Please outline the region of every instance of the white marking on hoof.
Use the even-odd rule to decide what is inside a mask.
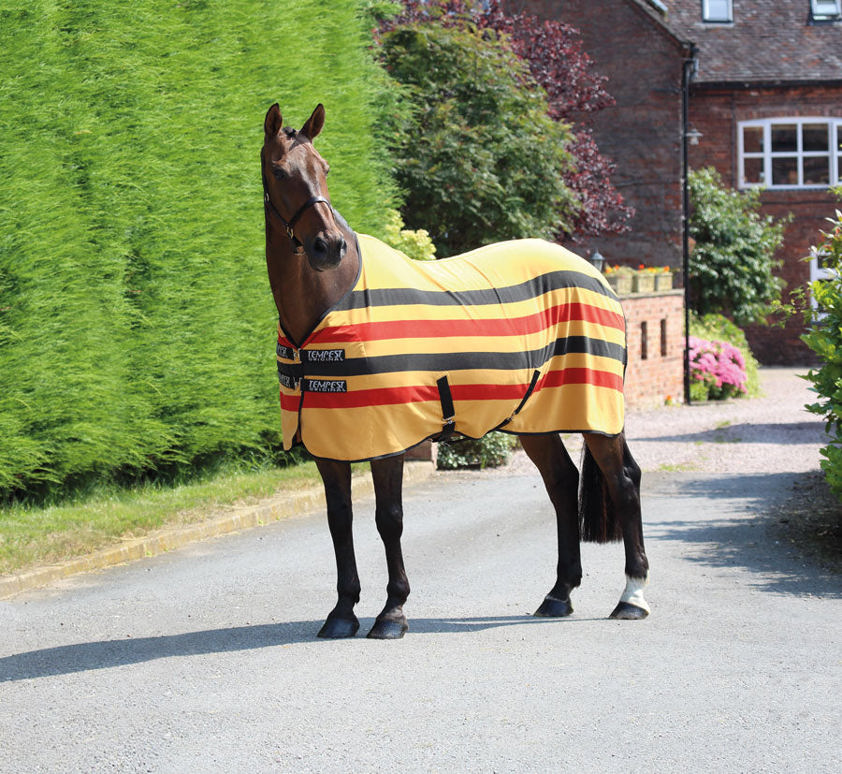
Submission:
[[[627,576],[626,586],[620,601],[626,603],[644,610],[648,613],[651,612],[647,602],[644,597],[643,590],[648,583],[648,579],[631,578]]]

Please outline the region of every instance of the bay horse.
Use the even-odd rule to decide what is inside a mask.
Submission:
[[[570,594],[581,582],[580,540],[624,541],[626,585],[612,619],[643,619],[650,613],[643,592],[648,576],[640,507],[641,471],[631,455],[623,431],[622,381],[626,362],[625,322],[615,294],[590,264],[561,247],[539,240],[519,240],[487,247],[463,256],[434,262],[414,262],[372,238],[354,232],[331,205],[327,185],[328,165],[312,145],[324,126],[325,110],[320,103],[300,130],[285,127],[277,102],[266,113],[261,153],[268,276],[279,317],[277,354],[285,448],[301,443],[313,454],[325,489],[328,522],[336,557],[338,599],[317,636],[328,638],[354,637],[360,625],[353,609],[361,594],[352,534],[351,461],[369,459],[375,492],[375,523],[385,547],[388,574],[387,599],[367,637],[397,640],[409,629],[404,609],[410,590],[402,554],[402,479],[405,451],[426,438],[458,434],[476,438],[495,428],[515,433],[540,474],[556,513],[558,556],[556,581],[534,615],[559,618],[573,613]],[[558,432],[582,431],[584,443],[581,478]],[[398,275],[408,275],[407,287],[398,286]],[[486,287],[487,278],[503,277],[503,281]],[[382,383],[382,372],[398,381]]]

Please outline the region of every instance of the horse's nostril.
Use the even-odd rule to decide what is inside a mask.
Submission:
[[[314,252],[321,254],[325,254],[327,252],[328,246],[325,240],[320,237],[318,237],[314,240],[313,247]]]

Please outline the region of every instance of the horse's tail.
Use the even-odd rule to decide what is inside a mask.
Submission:
[[[622,525],[618,512],[609,495],[603,474],[585,443],[581,465],[579,500],[580,533],[582,541],[601,543],[614,542],[622,540]]]

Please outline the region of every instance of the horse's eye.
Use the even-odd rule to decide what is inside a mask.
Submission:
[[[287,177],[286,172],[282,169],[278,167],[273,167],[272,172],[274,177],[278,180],[283,180]]]
[[[327,176],[330,172],[330,166],[328,165],[326,165],[325,170],[325,175]]]

